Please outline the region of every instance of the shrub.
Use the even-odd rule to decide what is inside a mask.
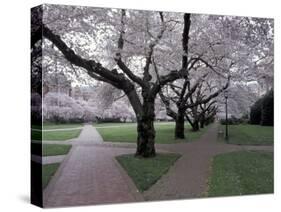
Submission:
[[[122,123],[122,120],[119,118],[108,118],[110,117],[102,118],[98,117],[97,120],[98,123]]]
[[[250,115],[250,124],[258,124],[266,126],[273,126],[274,114],[274,99],[273,90],[270,90],[269,92],[265,94],[262,98],[258,99],[251,108]]]
[[[261,110],[263,99],[264,98],[261,98],[257,100],[251,108],[250,113],[250,124],[260,124],[261,122]]]
[[[240,123],[247,124],[249,123],[249,113],[244,113],[241,117],[240,119]]]
[[[271,90],[264,96],[261,108],[261,120],[260,124],[266,126],[273,126],[274,118],[274,99],[273,90]]]
[[[242,123],[241,122],[241,120],[232,115],[232,116],[228,118],[228,125],[234,125]],[[220,122],[223,126],[224,125],[226,124],[226,120],[225,119],[221,119]]]

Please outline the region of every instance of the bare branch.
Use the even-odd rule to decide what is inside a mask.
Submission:
[[[121,11],[121,28],[119,37],[118,42],[118,52],[116,53],[116,57],[114,58],[119,68],[134,82],[135,82],[141,86],[144,86],[144,84],[142,80],[132,72],[122,60],[122,55],[121,53],[123,49],[124,45],[125,24],[125,23],[124,19],[126,15],[126,12],[123,8]]]
[[[160,82],[160,77],[158,69],[154,59],[154,58],[153,56],[152,61],[154,69],[158,82]]]
[[[172,82],[178,79],[186,77],[188,74],[189,73],[185,70],[182,70],[182,69],[178,71],[176,70],[171,70],[169,74],[165,75],[160,77],[160,85],[164,85],[170,82]]]
[[[107,69],[100,64],[93,60],[88,60],[81,57],[75,53],[72,49],[68,47],[65,43],[60,37],[60,36],[54,34],[46,25],[42,25],[43,30],[43,36],[52,42],[62,53],[68,61],[77,66],[86,69],[88,74],[93,78],[107,82],[120,89],[123,89],[123,85],[126,84],[127,81],[125,77],[117,73],[111,71]]]
[[[178,88],[178,87],[172,84],[169,84],[170,88],[172,89],[174,93],[176,93],[177,96],[180,96],[180,92],[177,90],[175,89]]]
[[[190,18],[190,14],[186,13],[184,15],[184,27],[182,37],[182,46],[183,50],[182,63],[182,69],[187,69],[188,63],[188,50],[189,36],[189,32],[191,23]]]
[[[201,57],[200,57],[197,59],[206,65],[206,67],[207,67],[211,69],[213,71],[220,76],[224,78],[227,78],[225,76],[216,70],[215,69],[212,65],[211,65],[205,60]]]
[[[163,35],[165,30],[165,26],[163,14],[162,12],[159,12],[159,14],[161,22],[161,29],[156,38],[156,39],[149,44],[149,48],[148,53],[146,57],[146,62],[144,68],[144,76],[143,78],[145,82],[149,82],[151,79],[151,77],[149,73],[149,67],[152,61],[152,57],[154,49],[154,48],[158,43],[161,39]]]
[[[172,110],[170,106],[170,101],[169,103],[168,97],[167,99],[161,90],[159,91],[159,95],[161,99],[165,106],[167,115],[174,119],[176,119],[177,115],[177,113]]]
[[[203,99],[198,98],[196,102],[194,103],[195,102],[190,102],[192,103],[185,106],[187,107],[193,107],[198,105],[199,104],[205,104],[209,102],[211,100],[216,97],[222,92],[227,89],[230,83],[230,77],[229,75],[226,83],[221,89],[219,89],[215,92],[209,95],[207,98]],[[198,96],[199,98],[199,95]]]
[[[134,74],[133,73],[121,59],[121,58],[120,58],[116,60],[115,58],[115,62],[116,61],[119,68],[134,82],[138,84],[143,87],[145,86],[144,83],[141,78],[140,78]]]
[[[191,89],[189,86],[188,92],[184,97],[182,100],[183,104],[187,104],[186,103],[188,99],[189,98],[191,97],[198,87],[200,87],[200,84],[202,87],[202,81],[204,81],[206,76],[209,74],[207,73],[205,74],[197,80],[193,86],[192,87]]]
[[[114,98],[113,102],[114,100],[114,102],[119,100],[125,97],[127,95],[125,93],[120,96],[116,98]]]

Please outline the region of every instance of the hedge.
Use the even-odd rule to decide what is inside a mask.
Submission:
[[[251,108],[250,115],[250,124],[259,124],[265,126],[273,126],[274,118],[274,99],[273,90],[270,90],[269,92],[265,94],[262,98],[258,99]]]

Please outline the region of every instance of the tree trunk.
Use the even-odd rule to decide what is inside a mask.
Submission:
[[[198,120],[194,120],[193,125],[192,124],[193,131],[198,131],[199,129],[199,124]]]
[[[202,117],[200,121],[200,128],[204,128],[206,122],[204,117]]]
[[[154,100],[155,99],[151,98],[148,100],[144,100],[143,105],[143,111],[142,115],[137,118],[137,130],[138,134],[137,141],[137,150],[135,156],[146,157],[153,157],[156,155],[155,146],[155,138],[154,119],[155,115],[154,110]]]
[[[175,139],[183,139],[185,138],[184,131],[184,113],[180,111],[179,110],[177,116],[176,120],[175,133]]]
[[[200,128],[204,128],[204,121],[202,121],[204,120],[200,121]]]

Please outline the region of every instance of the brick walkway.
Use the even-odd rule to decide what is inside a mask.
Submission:
[[[49,184],[44,191],[44,207],[52,207],[82,205],[133,202],[147,200],[165,200],[200,197],[206,191],[211,162],[211,158],[216,155],[222,153],[241,150],[262,150],[273,151],[273,146],[243,146],[226,144],[217,142],[217,124],[213,124],[208,130],[198,141],[189,143],[167,144],[156,144],[157,152],[173,152],[180,153],[182,156],[156,184],[142,194],[140,194],[132,181],[116,161],[115,156],[123,154],[131,154],[135,152],[136,144],[117,143],[109,142],[104,143],[95,128],[90,125],[85,125],[78,139],[73,139],[69,141],[73,146]]]
[[[78,139],[72,142],[73,146],[69,153],[44,191],[44,206],[47,207],[72,206],[77,205],[102,204],[108,203],[131,202],[142,201],[143,199],[137,190],[131,179],[125,173],[117,163],[114,158],[118,155],[125,154],[134,153],[136,149],[128,148],[108,148],[98,144],[102,142],[101,137],[91,125],[85,125]]]
[[[173,144],[175,145],[157,145],[157,149],[160,148],[172,152],[176,152],[182,154],[182,157],[170,169],[166,175],[165,175],[147,191],[143,193],[145,200],[162,200],[181,199],[201,197],[207,189],[207,181],[209,174],[212,157],[218,154],[234,151],[245,150],[262,150],[273,151],[273,146],[243,146],[226,144],[217,142],[217,124],[213,124],[203,136],[196,142]]]

